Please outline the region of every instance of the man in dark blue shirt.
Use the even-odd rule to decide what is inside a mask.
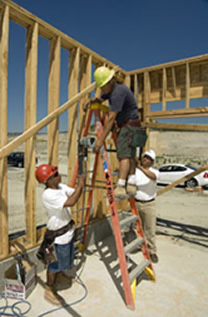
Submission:
[[[101,137],[96,141],[95,152],[99,151],[116,121],[119,131],[117,141],[117,157],[119,161],[119,177],[115,191],[115,196],[119,197],[126,196],[126,188],[128,194],[134,195],[136,192],[135,180],[136,146],[143,146],[141,139],[145,133],[140,124],[138,109],[133,93],[124,83],[117,83],[114,77],[115,71],[103,66],[96,69],[94,76],[97,88],[101,88],[101,97],[97,97],[93,98],[84,105],[84,109],[87,109],[89,103],[98,102],[102,103],[105,99],[109,101],[110,107],[109,115],[106,119]],[[126,186],[126,180],[127,182],[127,189]]]

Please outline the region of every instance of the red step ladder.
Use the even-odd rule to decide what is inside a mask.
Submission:
[[[133,310],[135,309],[135,292],[137,279],[144,271],[150,279],[155,281],[155,277],[146,241],[142,227],[142,223],[137,209],[135,200],[133,196],[128,196],[124,199],[128,199],[131,207],[131,214],[130,212],[120,221],[116,203],[118,199],[114,196],[113,183],[110,168],[108,157],[105,144],[101,148],[100,152],[102,160],[107,195],[110,210],[115,241],[119,262],[124,293],[127,307]],[[108,108],[107,106],[98,104],[93,104],[90,109],[84,130],[83,137],[87,137],[92,116],[94,114],[97,133],[98,137],[100,137],[102,133],[105,114]],[[95,157],[94,166],[91,180],[91,184],[88,199],[85,216],[83,232],[82,245],[85,246],[89,221],[90,219],[90,214],[92,203],[95,184],[96,171],[98,162],[98,157],[99,153],[95,153]],[[127,260],[131,252],[139,247],[142,249],[143,259],[130,273],[128,270]],[[138,237],[125,246],[124,244],[122,234],[122,229],[130,226],[134,227]],[[78,161],[77,161],[72,184],[74,186],[78,171]],[[105,113],[101,119],[101,111]]]

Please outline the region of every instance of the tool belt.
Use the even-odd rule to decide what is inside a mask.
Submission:
[[[44,240],[46,241],[48,245],[50,245],[54,242],[55,238],[64,234],[69,230],[73,228],[74,224],[75,224],[73,220],[71,220],[68,224],[61,228],[56,230],[51,230],[47,229],[44,236]]]
[[[140,127],[141,125],[140,120],[138,119],[130,119],[128,120],[123,122],[119,124],[118,125],[119,128],[121,128],[125,126]]]
[[[72,219],[67,225],[59,229],[55,230],[50,230],[48,229],[45,231],[44,238],[36,255],[39,260],[46,264],[50,263],[52,261],[51,257],[53,258],[52,254],[54,251],[54,249],[52,245],[56,237],[60,236],[64,234],[71,229],[72,229],[75,223]]]

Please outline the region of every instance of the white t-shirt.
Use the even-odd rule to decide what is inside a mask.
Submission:
[[[135,198],[139,200],[148,201],[155,198],[156,196],[156,189],[157,189],[156,185],[156,181],[154,181],[147,177],[140,169],[136,168],[136,181],[137,191],[135,197]],[[148,170],[155,174],[156,178],[157,179],[159,175],[159,171],[151,167]]]
[[[71,209],[68,207],[64,207],[64,205],[68,197],[72,195],[74,191],[74,188],[72,188],[64,184],[59,183],[59,189],[55,189],[47,188],[44,191],[42,195],[42,201],[43,205],[45,208],[48,215],[49,221],[48,219],[47,228],[50,230],[55,230],[59,229],[63,227],[69,223],[71,219]],[[73,237],[74,229],[70,229],[69,231],[64,234],[60,236],[55,238],[55,243],[58,244],[65,244],[71,241],[72,237]]]

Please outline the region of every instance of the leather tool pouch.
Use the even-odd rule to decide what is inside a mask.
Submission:
[[[135,147],[143,147],[145,144],[147,139],[147,135],[145,130],[146,129],[139,127],[134,131],[136,132],[132,133],[131,137],[130,146]]]
[[[36,255],[38,259],[44,263],[45,264],[47,264],[54,261],[54,248],[52,245],[56,237],[60,236],[64,234],[73,227],[75,223],[74,222],[72,219],[67,225],[57,230],[55,230],[53,231],[48,229],[45,231],[44,238]]]

